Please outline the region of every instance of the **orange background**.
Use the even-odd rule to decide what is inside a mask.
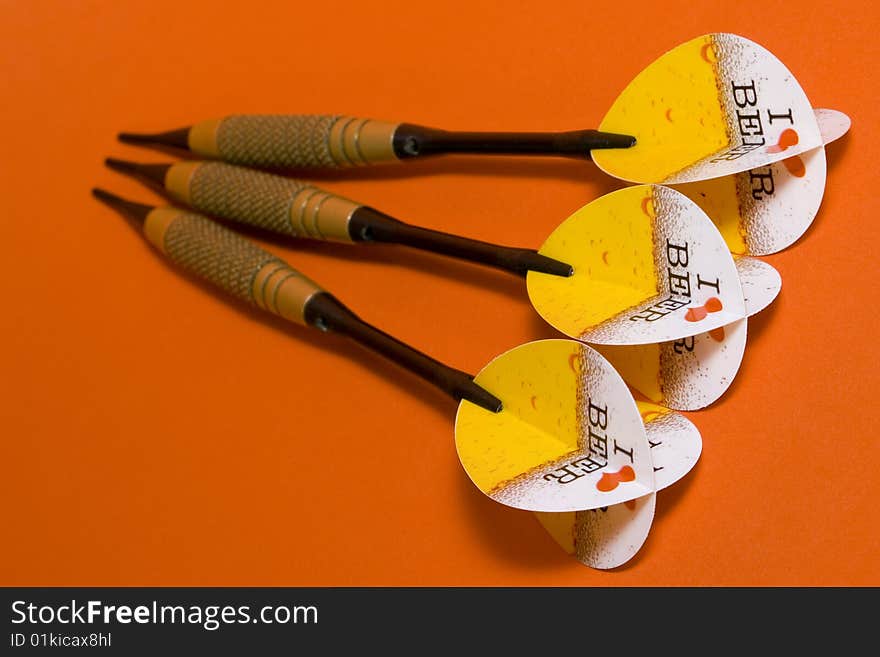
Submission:
[[[877,144],[866,141],[880,123],[876,90],[878,10],[866,3],[730,3],[728,10],[691,2],[412,3],[170,2],[5,2],[0,3],[3,157],[0,167],[3,295],[0,388],[2,530],[0,584],[42,585],[880,585],[878,534],[880,483],[876,417],[878,381]],[[94,184],[146,203],[160,197],[101,166],[108,154],[141,161],[168,161],[168,155],[116,143],[117,130],[164,130],[231,113],[344,113],[458,129],[541,130],[595,127],[625,83],[662,52],[701,33],[736,32],[769,48],[795,73],[814,105],[842,110],[854,119],[850,135],[828,148],[829,180],[822,208],[811,229],[794,247],[766,259],[783,274],[783,291],[772,307],[750,322],[749,346],[739,376],[723,399],[706,410],[687,414],[704,435],[703,459],[684,480],[660,494],[653,531],[635,559],[611,573],[591,570],[564,555],[531,515],[490,502],[467,480],[452,441],[455,404],[420,380],[339,338],[273,321],[177,273],[120,219],[88,195]],[[401,248],[362,248],[278,241],[267,244],[377,325],[445,362],[474,373],[496,355],[524,341],[558,335],[531,310],[523,281],[506,274]],[[411,222],[483,239],[535,247],[577,207],[622,185],[587,163],[547,159],[448,158],[319,176],[321,185]]]

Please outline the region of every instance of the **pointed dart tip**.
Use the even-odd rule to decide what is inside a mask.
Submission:
[[[167,172],[172,166],[164,163],[156,164],[148,164],[138,163],[109,157],[104,160],[105,165],[112,170],[127,175],[137,178],[164,191],[165,177]]]
[[[463,382],[459,388],[458,393],[459,398],[463,400],[465,399],[493,413],[500,413],[503,409],[503,402],[469,378],[467,381]]]
[[[105,166],[115,171],[126,173],[133,172],[136,168],[135,163],[110,157],[106,157],[104,161]]]
[[[570,277],[574,274],[574,269],[571,265],[561,261],[538,254],[536,255],[529,267],[529,270],[561,277]]]
[[[91,191],[92,196],[118,212],[130,220],[142,225],[147,216],[155,207],[146,205],[127,200],[98,187],[93,187]]]
[[[94,187],[90,190],[93,197],[103,202],[110,202],[118,197],[112,194],[101,188]]]
[[[526,249],[520,249],[517,268],[522,274],[526,274],[530,271],[562,277],[569,277],[573,275],[574,271],[573,267],[569,264],[544,255],[534,250]]]
[[[139,134],[135,133],[121,132],[117,134],[117,138],[121,143],[133,144],[150,143],[150,140],[147,135]]]
[[[591,145],[591,149],[623,149],[630,148],[636,145],[637,141],[636,137],[630,135],[597,131],[594,136],[595,140]]]
[[[187,127],[160,133],[145,133],[119,132],[116,137],[120,142],[134,145],[163,146],[176,148],[185,150],[189,150],[189,145],[188,140],[190,128]]]

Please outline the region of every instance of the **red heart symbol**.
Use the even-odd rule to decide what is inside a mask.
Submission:
[[[795,177],[804,177],[806,173],[805,165],[799,156],[793,156],[782,161],[783,163],[791,175]]]
[[[793,128],[786,128],[780,135],[777,145],[771,145],[765,150],[769,153],[776,153],[781,152],[792,146],[797,145],[799,141],[798,133]]]
[[[691,322],[695,322],[700,321],[707,316],[707,310],[703,305],[698,307],[693,307],[688,309],[685,315],[685,320]]]
[[[627,465],[620,468],[619,472],[613,473],[604,473],[596,485],[597,489],[603,492],[609,492],[617,488],[620,483],[629,482],[635,480],[635,474],[632,467]]]

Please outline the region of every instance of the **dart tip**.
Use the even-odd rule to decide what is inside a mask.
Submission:
[[[106,157],[104,161],[105,166],[117,172],[127,174],[137,174],[137,169],[134,163],[110,157]]]
[[[544,255],[532,249],[515,248],[511,247],[506,248],[500,247],[497,257],[501,259],[504,267],[521,275],[526,275],[530,272],[537,272],[562,277],[569,277],[573,275],[574,271],[573,267],[569,264]]]
[[[573,275],[574,271],[573,267],[566,263],[543,255],[539,253],[535,253],[531,255],[527,264],[528,270],[563,277],[569,277]]]
[[[104,202],[111,202],[119,198],[103,189],[95,187],[91,189],[93,197]]]
[[[154,208],[151,206],[141,204],[124,199],[101,188],[96,187],[91,190],[92,196],[120,213],[127,218],[139,224],[143,224],[146,217]]]
[[[104,162],[107,167],[117,172],[135,177],[146,182],[160,190],[164,190],[165,177],[167,172],[172,166],[169,164],[144,164],[108,157]]]
[[[461,399],[465,399],[493,413],[500,413],[503,409],[503,402],[499,399],[477,384],[471,379],[464,383],[458,391]]]
[[[131,144],[136,144],[149,143],[152,141],[147,137],[149,136],[135,133],[119,132],[116,138],[121,142]]]
[[[565,155],[578,158],[589,157],[592,150],[605,149],[625,149],[633,147],[636,143],[636,138],[631,135],[621,134],[588,129],[559,133],[554,142],[554,152],[561,155]]]
[[[594,141],[591,142],[591,149],[625,149],[635,146],[637,142],[636,137],[630,135],[597,131],[593,135]]]
[[[159,133],[143,133],[121,132],[117,134],[117,139],[123,143],[135,145],[160,146],[171,147],[179,149],[189,150],[189,145],[188,140],[190,128],[187,127],[170,131]]]

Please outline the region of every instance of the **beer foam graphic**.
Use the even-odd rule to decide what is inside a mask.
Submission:
[[[820,146],[822,141],[816,120],[806,96],[788,69],[766,49],[738,35],[718,33],[705,35],[689,41],[664,54],[643,70],[624,90],[614,102],[600,125],[601,130],[635,135],[637,142],[633,148],[592,152],[597,165],[608,174],[631,182],[675,184],[726,176],[769,164]]]
[[[607,507],[583,511],[564,513],[537,513],[536,517],[556,542],[569,554],[585,565],[598,569],[617,568],[632,559],[645,543],[653,523],[657,494],[652,494]],[[665,488],[679,480],[692,469],[700,457],[702,444],[699,432],[691,422],[679,414],[657,405],[637,402],[650,445],[657,489]]]
[[[683,410],[699,410],[718,400],[727,390],[734,380],[743,359],[747,340],[747,320],[743,319],[707,333],[703,333],[672,343],[663,343],[660,350],[660,374],[663,392],[662,402],[672,408]]]
[[[628,384],[652,402],[661,403],[675,410],[697,410],[711,404],[723,395],[736,377],[744,355],[747,338],[747,321],[743,319],[728,325],[681,339],[657,344],[617,346],[595,345],[596,349],[615,367]],[[781,278],[776,270],[767,263],[751,257],[736,257],[735,262],[743,292],[746,311],[749,316],[761,311],[775,299],[781,288]]]
[[[826,180],[826,159],[824,146],[774,163],[730,176],[674,186],[700,206],[717,226],[733,254],[766,255],[775,253],[792,245],[805,233],[817,215],[823,197]],[[840,137],[850,128],[850,120],[845,114],[832,110],[818,109],[814,112],[824,144]]]
[[[565,278],[529,271],[527,283],[531,303],[546,321],[565,334],[593,344],[643,344],[665,342],[714,329],[745,317],[742,293],[731,254],[722,237],[703,211],[684,195],[668,187],[643,185],[626,188],[606,195],[581,208],[559,226],[538,251],[545,255],[571,263],[575,275]]]
[[[595,509],[561,514],[549,513],[535,514],[542,525],[566,553],[573,556],[584,565],[597,569],[609,569],[618,567],[631,560],[644,544],[650,532],[656,507],[656,494],[650,494],[628,502]]]

